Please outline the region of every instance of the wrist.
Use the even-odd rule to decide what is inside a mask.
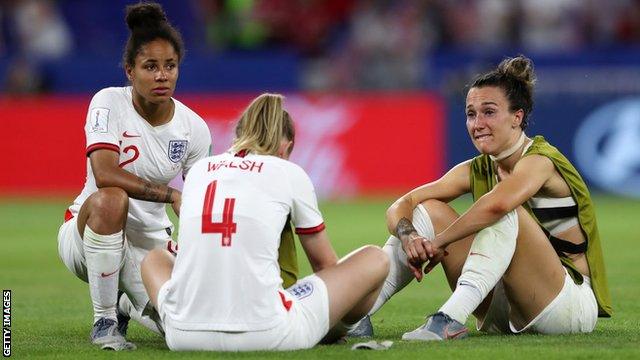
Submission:
[[[408,241],[412,239],[416,236],[419,236],[416,230],[414,230],[409,232],[405,232],[397,233],[396,235],[399,239],[403,240],[404,239]]]
[[[413,233],[417,234],[417,232],[412,223],[406,218],[402,218],[397,224],[395,230],[395,235],[400,239],[409,237]]]
[[[446,245],[445,239],[442,234],[441,232],[439,235],[438,233],[432,241],[431,241],[434,246],[440,248],[445,248],[447,244]]]
[[[416,238],[420,238],[421,236],[416,232],[418,231],[413,231],[407,234],[404,234],[401,236],[399,238],[402,245],[403,249],[406,249],[409,244]]]

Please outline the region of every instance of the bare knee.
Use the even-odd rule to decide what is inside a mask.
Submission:
[[[384,280],[388,274],[390,266],[390,262],[388,257],[386,253],[379,247],[374,245],[365,245],[360,251],[366,256],[368,261],[371,265],[370,270],[375,271],[376,277],[380,279],[380,281]]]
[[[141,263],[141,270],[143,273],[147,270],[152,269],[158,266],[158,264],[169,263],[173,264],[173,255],[166,250],[161,248],[157,248],[150,250],[147,254],[143,259]]]
[[[87,219],[87,224],[96,232],[104,234],[110,234],[123,229],[127,216],[129,200],[128,195],[123,189],[115,187],[100,188],[87,199],[86,204],[89,215]]]
[[[421,203],[425,208],[434,227],[435,232],[438,233],[442,231],[446,228],[452,223],[459,217],[458,213],[446,203],[435,199],[430,199]]]
[[[93,212],[95,212],[106,215],[116,215],[127,212],[128,208],[128,194],[123,189],[116,187],[100,188],[93,194],[90,197],[91,204]]]

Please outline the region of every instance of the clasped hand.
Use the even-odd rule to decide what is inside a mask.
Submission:
[[[406,253],[409,267],[417,281],[422,281],[423,275],[422,266],[426,263],[424,270],[424,274],[428,273],[448,254],[445,250],[435,246],[431,240],[421,236],[415,232],[412,232],[401,239],[405,253]]]

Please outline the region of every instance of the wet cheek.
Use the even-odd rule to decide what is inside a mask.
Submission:
[[[466,124],[467,131],[470,137],[473,139],[473,135],[474,127],[473,122],[467,121]]]

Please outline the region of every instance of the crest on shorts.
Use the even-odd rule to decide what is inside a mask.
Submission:
[[[175,163],[179,162],[183,158],[187,151],[188,140],[170,140],[168,148],[168,156],[171,161]]]
[[[314,288],[313,283],[309,282],[299,282],[287,289],[288,292],[299,300],[309,296],[313,293]]]

